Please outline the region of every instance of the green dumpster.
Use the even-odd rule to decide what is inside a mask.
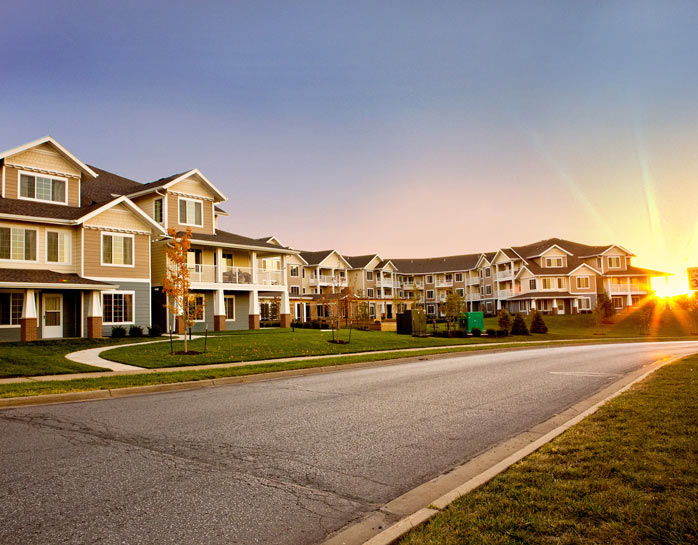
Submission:
[[[484,331],[484,316],[482,312],[467,312],[459,314],[459,327],[470,333],[474,327]]]

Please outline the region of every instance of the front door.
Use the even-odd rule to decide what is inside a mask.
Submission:
[[[63,336],[62,319],[62,294],[43,294],[43,325],[42,338],[58,338]]]
[[[386,306],[386,318],[388,319],[392,319],[392,303],[387,303]]]

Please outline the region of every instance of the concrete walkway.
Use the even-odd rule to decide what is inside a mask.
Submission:
[[[410,353],[417,351],[431,351],[469,347],[477,347],[490,346],[495,349],[502,345],[515,344],[524,346],[551,343],[580,342],[584,343],[603,340],[598,338],[527,341],[518,341],[513,339],[509,341],[493,343],[489,342],[395,349],[311,356],[302,356],[209,364],[158,368],[144,368],[120,363],[108,360],[99,356],[102,352],[110,349],[130,346],[150,344],[161,342],[169,342],[169,338],[163,340],[106,346],[78,351],[67,354],[66,358],[76,362],[112,370],[105,371],[9,378],[0,379],[0,384],[80,379],[135,374],[143,374],[163,372],[191,371],[285,362],[292,361],[306,361],[319,360],[341,356],[350,356],[392,353],[404,353],[405,357],[409,357]],[[633,338],[607,339],[619,342],[639,339]],[[201,337],[194,335],[191,340]],[[181,340],[182,336],[178,336],[175,340]]]

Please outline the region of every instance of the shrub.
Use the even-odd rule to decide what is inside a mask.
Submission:
[[[597,302],[594,311],[597,317],[598,321],[602,322],[610,320],[615,314],[615,309],[612,302],[606,294],[607,293],[602,293],[597,296]]]
[[[541,313],[536,310],[533,313],[531,321],[530,330],[531,333],[538,333],[543,334],[548,332],[548,328],[544,321]]]
[[[497,337],[507,337],[509,333],[510,332],[506,329],[498,329],[496,333]]]
[[[466,334],[464,330],[463,329],[459,329],[455,331],[455,336],[461,338],[466,336]]]
[[[486,332],[487,336],[490,337],[495,337],[496,335],[496,331],[493,329],[487,329]]]
[[[504,330],[508,331],[511,326],[511,316],[506,309],[501,309],[498,315],[498,325],[500,330]]]
[[[472,328],[471,331],[472,336],[475,337],[480,337],[482,334],[482,330],[479,328]]]
[[[125,328],[122,326],[112,326],[111,333],[111,337],[114,338],[123,338],[125,337],[127,332]]]
[[[148,336],[151,337],[158,337],[162,335],[162,331],[159,325],[153,325],[149,327],[148,328]]]
[[[129,328],[128,333],[130,337],[142,337],[143,335],[143,328],[139,326],[135,325],[131,325]]]
[[[314,329],[321,329],[321,324],[319,320],[315,319],[313,320],[311,320],[311,328]]]
[[[530,335],[524,319],[523,315],[518,311],[515,316],[512,324],[511,333],[513,335]]]

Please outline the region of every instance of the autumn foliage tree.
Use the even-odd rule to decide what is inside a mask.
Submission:
[[[184,233],[178,237],[177,232],[171,227],[167,233],[172,239],[166,250],[168,265],[166,275],[163,282],[163,289],[167,296],[167,307],[177,320],[178,316],[183,322],[186,328],[191,327],[194,323],[197,315],[202,311],[202,307],[196,304],[195,299],[190,293],[191,282],[187,259],[188,253],[191,246],[191,239],[192,233],[190,228]],[[188,345],[187,336],[184,334],[184,352],[188,352]]]

